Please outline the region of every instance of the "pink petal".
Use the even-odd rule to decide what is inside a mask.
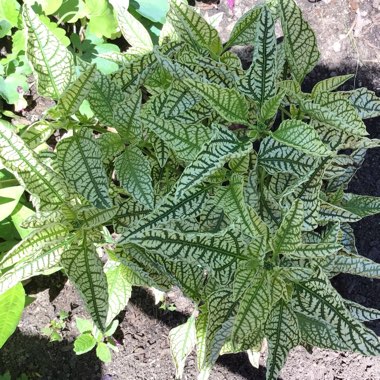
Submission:
[[[235,4],[235,0],[227,0],[227,4],[231,11],[233,11]]]

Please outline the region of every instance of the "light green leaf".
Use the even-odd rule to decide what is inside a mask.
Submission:
[[[109,305],[106,323],[107,327],[112,321],[126,306],[128,302],[131,295],[132,289],[132,285],[128,277],[128,268],[121,264],[110,261],[108,261],[105,270],[106,275],[107,279],[108,289],[108,301]]]
[[[60,98],[58,102],[57,109],[57,113],[62,117],[66,117],[75,114],[79,109],[82,103],[87,97],[92,87],[92,85],[96,77],[97,73],[95,65],[91,65],[67,88]]]
[[[24,188],[21,186],[14,186],[10,187],[0,188],[0,221],[2,221],[12,214],[18,203],[21,197],[24,192]]]
[[[80,317],[76,317],[75,322],[76,320],[76,326],[80,333],[82,334],[87,332],[91,332],[93,330],[94,326],[92,322],[90,320],[81,318]]]
[[[261,12],[261,6],[255,6],[247,12],[238,20],[234,26],[228,41],[224,46],[224,50],[232,46],[237,45],[251,45],[254,43],[255,39],[256,24]]]
[[[194,91],[204,98],[214,109],[217,112],[225,119],[233,123],[247,124],[248,114],[248,106],[244,96],[232,88],[224,88],[214,84],[208,84],[189,79],[185,79],[184,82]]]
[[[103,362],[105,363],[109,363],[112,361],[112,357],[111,352],[109,348],[106,343],[100,342],[97,345],[96,350],[96,354],[99,359]]]
[[[213,133],[211,140],[203,146],[201,151],[193,162],[185,168],[178,182],[176,192],[176,197],[180,198],[191,188],[197,185],[221,168],[222,168],[227,161],[234,158],[240,157],[249,153],[252,148],[250,142],[245,142],[239,141],[235,135],[226,128],[214,126]]]
[[[133,16],[128,12],[129,0],[110,0],[110,4],[111,3],[116,13],[119,27],[124,37],[131,46],[135,49],[141,53],[151,51],[153,48],[153,44],[150,36],[148,32],[142,24]]]
[[[272,134],[273,138],[279,142],[297,149],[307,154],[317,156],[330,156],[332,153],[320,139],[316,131],[309,125],[299,120],[285,120],[280,125],[278,129]]]
[[[344,75],[332,77],[321,81],[314,85],[313,90],[312,88],[311,96],[314,97],[318,94],[324,92],[328,92],[333,91],[342,85],[347,81],[354,77],[353,73],[352,74]]]
[[[86,353],[90,351],[94,348],[96,344],[96,340],[95,339],[91,334],[87,333],[83,334],[82,334],[77,338],[75,339],[74,344],[74,352],[78,355],[80,355]]]
[[[167,20],[171,23],[174,28],[176,33],[187,43],[191,46],[208,49],[213,54],[217,56],[222,52],[222,44],[218,32],[211,26],[197,13],[189,6],[180,0],[181,1],[171,1],[169,11],[167,15]]]
[[[37,80],[37,87],[39,95],[50,97],[57,100],[69,86],[74,76],[74,64],[72,55],[58,39],[40,20],[33,10],[28,6],[24,4],[22,13],[25,26],[28,34],[27,45],[27,56],[33,67]]]
[[[301,228],[303,221],[303,217],[304,213],[303,208],[303,203],[301,200],[297,199],[289,210],[285,215],[283,220],[278,230],[274,236],[272,244],[273,246],[273,250],[275,254],[285,253],[294,251],[301,242]]]
[[[0,349],[7,340],[14,332],[18,324],[21,317],[25,302],[25,292],[23,287],[21,283],[19,283],[2,294],[0,296],[0,321],[1,319],[0,328]]]
[[[122,186],[139,202],[148,208],[153,209],[154,207],[154,193],[152,184],[151,169],[150,163],[146,157],[143,154],[139,148],[130,145],[124,152],[124,153],[115,160],[115,168],[117,176]]]
[[[274,24],[274,20],[269,9],[265,6],[263,6],[257,21],[255,35],[254,46],[255,46],[252,63],[248,71],[238,84],[238,88],[245,94],[251,97],[261,105],[266,100],[274,96],[276,92],[276,86],[275,82],[276,78],[276,38]]]
[[[97,208],[108,208],[112,206],[112,202],[109,196],[108,189],[108,179],[102,163],[101,154],[99,147],[93,138],[91,132],[87,129],[79,129],[73,136],[61,140],[57,147],[57,159],[61,170],[67,181],[78,193],[82,195]]]
[[[40,199],[39,210],[55,210],[67,201],[68,197],[68,190],[65,184],[60,177],[49,168],[44,165],[39,161],[34,152],[27,147],[21,138],[0,123],[0,160],[9,171],[14,174],[20,183],[33,195]]]
[[[88,9],[87,17],[89,18],[89,22],[87,26],[87,32],[94,34],[99,37],[113,38],[116,34],[118,25],[111,6],[108,0],[86,0],[85,5],[87,11]]]
[[[195,320],[194,316],[191,316],[186,323],[172,329],[169,334],[169,339],[171,355],[176,369],[176,378],[180,380],[183,376],[184,369],[187,356],[190,354],[194,347],[196,342],[196,337]]]
[[[96,325],[101,331],[105,331],[108,308],[108,293],[107,280],[103,270],[103,266],[101,261],[92,242],[87,240],[85,234],[83,240],[78,242],[74,242],[70,247],[63,252],[61,259],[61,263],[70,280],[73,282],[80,293],[93,320]]]
[[[291,68],[293,75],[298,82],[302,82],[306,74],[308,74],[315,66],[319,60],[320,56],[317,46],[316,39],[314,33],[305,20],[303,19],[301,11],[293,0],[279,0],[278,2],[280,13],[282,29],[283,29],[285,40],[285,50],[286,58]]]

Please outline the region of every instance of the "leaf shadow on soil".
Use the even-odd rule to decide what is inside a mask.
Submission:
[[[102,365],[93,351],[82,356],[76,356],[72,349],[72,344],[68,341],[49,343],[47,338],[39,336],[39,331],[33,331],[34,335],[26,335],[17,330],[0,352],[0,374],[9,369],[14,376],[27,371],[30,379],[38,378],[49,379],[98,379],[107,377],[102,372]],[[360,303],[366,306],[380,309],[380,280],[373,280],[360,277],[342,274],[332,280],[333,284],[343,297]],[[318,66],[306,79],[303,90],[309,91],[316,82],[331,76],[357,72],[356,79],[346,83],[341,89],[346,90],[364,86],[372,90],[375,79],[380,77],[380,67],[373,66],[357,67],[353,65],[347,65],[337,68],[330,68],[323,66]],[[348,190],[358,194],[380,196],[380,149],[373,149],[368,151],[364,165],[357,172]],[[353,224],[359,253],[380,263],[380,215],[366,218],[358,223]],[[153,299],[147,291],[141,288],[134,288],[131,302],[145,314],[170,328],[174,327],[186,321],[187,315],[176,311],[172,312],[160,310],[158,306],[154,306]],[[235,355],[225,355],[219,358],[217,363],[219,368],[223,367],[231,373],[237,374],[248,380],[261,380],[265,379],[266,368],[260,365],[259,369],[252,368],[245,353]],[[64,286],[65,280],[64,276],[57,274],[50,277],[40,277],[33,279],[31,286],[35,293],[48,288],[50,301],[54,300]],[[380,118],[365,120],[371,138],[380,138]],[[376,321],[366,324],[380,336],[380,321]],[[215,374],[215,380],[225,376]],[[44,313],[43,309],[35,311],[39,313]],[[123,320],[125,311],[119,317]],[[118,331],[122,338],[123,331]]]

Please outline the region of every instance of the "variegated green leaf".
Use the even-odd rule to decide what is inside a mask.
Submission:
[[[22,10],[23,21],[27,32],[27,56],[33,68],[37,81],[37,88],[40,95],[58,99],[69,86],[74,77],[74,61],[72,55],[60,41],[39,18],[37,14],[33,11],[31,7],[25,4]]]
[[[342,207],[337,206],[326,202],[321,202],[319,212],[319,219],[324,222],[337,221],[335,222],[347,223],[359,221],[361,217],[354,213]]]
[[[380,197],[369,196],[365,196],[353,194],[345,194],[345,195],[342,201],[342,207],[347,210],[359,216],[360,217],[364,217],[380,213]]]
[[[286,254],[287,257],[305,259],[313,259],[324,258],[328,256],[332,255],[342,248],[341,244],[331,243],[320,243],[316,244],[301,244],[297,246],[294,250]]]
[[[105,331],[108,309],[108,294],[107,279],[103,269],[102,263],[96,251],[94,244],[84,235],[82,240],[74,243],[67,249],[63,252],[60,262],[69,278],[74,284],[80,293],[93,320],[96,325],[101,331]]]
[[[194,91],[204,98],[213,108],[217,112],[226,120],[232,122],[244,124],[247,124],[248,114],[248,106],[246,100],[242,94],[232,88],[224,88],[214,84],[204,83],[195,80],[185,79],[185,83]]]
[[[309,281],[304,283],[300,283],[295,286],[295,290],[293,294],[293,309],[298,312],[310,317],[327,322],[331,326],[332,330],[338,337],[350,350],[361,353],[365,355],[378,355],[380,350],[379,341],[378,337],[371,331],[352,318],[345,307],[341,298],[332,286],[328,280],[320,271],[317,276]]]
[[[320,56],[317,46],[316,39],[314,33],[309,26],[307,22],[303,19],[301,11],[293,0],[279,0],[278,2],[280,13],[282,29],[283,29],[285,40],[285,50],[286,58],[292,70],[292,73],[298,82],[302,82],[306,74],[307,74],[314,68],[318,61]]]
[[[114,207],[107,209],[100,209],[93,207],[89,206],[89,207],[84,206],[84,207],[77,211],[77,217],[81,228],[85,229],[94,229],[92,228],[105,224],[109,225],[113,223],[111,221],[118,211],[118,207]]]
[[[345,342],[340,338],[334,326],[328,322],[318,317],[311,314],[306,315],[297,311],[296,314],[301,335],[301,337],[304,342],[317,347],[324,348],[332,349],[340,351],[346,351],[350,349]]]
[[[300,336],[297,317],[289,305],[284,300],[280,300],[274,307],[266,323],[265,332],[268,343],[268,351],[267,366],[266,379],[271,380],[276,380],[278,377],[281,369],[285,363],[289,351],[298,345],[300,340]]]
[[[366,307],[352,301],[348,300],[344,300],[344,304],[354,318],[360,321],[366,322],[367,321],[371,321],[380,319],[380,311],[376,309]]]
[[[210,270],[212,275],[222,284],[228,283],[231,279],[236,268],[237,259],[245,259],[244,244],[237,231],[229,229],[216,234],[203,234],[205,233],[193,234],[181,233],[169,230],[159,229],[154,230],[148,230],[129,238],[130,241],[148,250],[156,252],[165,258],[176,261],[183,261],[199,265],[208,270]]]
[[[125,146],[119,134],[115,133],[107,132],[101,134],[96,140],[101,152],[102,160],[104,164],[109,164],[117,156],[124,150]]]
[[[216,193],[214,200],[215,204],[222,208],[224,212],[232,222],[240,226],[242,231],[247,235],[253,237],[260,235],[266,235],[267,231],[267,228],[260,218],[253,209],[248,208],[244,201],[243,188],[243,178],[237,175],[233,175],[230,179],[230,183],[228,186],[219,188]]]
[[[196,332],[195,317],[191,316],[186,323],[174,328],[170,331],[169,336],[170,349],[172,357],[176,370],[176,379],[182,379],[186,360],[188,356],[194,348],[196,341]]]
[[[109,196],[108,189],[108,179],[102,163],[101,153],[99,147],[89,131],[85,129],[81,129],[72,136],[61,140],[57,147],[57,157],[60,168],[68,183],[75,188],[78,193],[82,195],[97,208],[108,208],[112,206],[112,202]]]
[[[75,114],[79,109],[82,103],[87,97],[92,87],[92,85],[96,77],[97,73],[95,65],[91,65],[68,87],[59,99],[56,112],[62,117],[66,117]]]
[[[365,125],[356,110],[344,96],[339,93],[332,93],[324,92],[316,95],[314,101],[309,100],[301,101],[301,109],[312,118],[326,125],[352,135],[357,136],[364,136],[368,135]]]
[[[113,7],[117,17],[119,27],[124,37],[134,50],[143,53],[147,51],[151,51],[153,49],[153,45],[152,41],[148,32],[142,24],[142,23],[129,13],[128,10],[129,0],[110,0],[110,2]]]
[[[278,129],[272,135],[274,139],[286,145],[297,149],[307,154],[317,156],[330,156],[332,153],[320,139],[316,131],[309,125],[299,120],[285,120],[280,125]]]
[[[250,142],[243,142],[238,140],[234,134],[225,128],[214,126],[213,133],[210,141],[203,146],[202,149],[194,161],[188,166],[184,170],[178,182],[176,192],[176,197],[180,198],[192,187],[197,185],[221,168],[228,160],[248,154],[252,148]]]
[[[256,27],[254,44],[255,48],[252,63],[248,71],[245,76],[238,85],[240,91],[251,97],[261,105],[268,99],[272,97],[276,94],[276,88],[275,84],[276,76],[276,40],[274,24],[274,20],[269,9],[265,6],[263,6],[256,23]]]
[[[261,107],[260,110],[260,115],[262,120],[267,120],[271,119],[276,116],[277,113],[283,99],[286,93],[282,90],[280,90],[277,94],[267,99],[263,102]]]
[[[128,302],[131,295],[132,289],[132,284],[129,280],[128,272],[128,268],[122,264],[109,260],[106,265],[104,269],[106,275],[108,288],[108,310],[106,322],[106,326],[109,326],[113,320],[126,306]]]
[[[205,349],[204,360],[201,368],[210,368],[214,365],[225,342],[232,332],[235,309],[235,305],[231,299],[231,290],[222,288],[210,294],[207,300],[208,319],[207,322],[206,345]]]
[[[301,242],[301,228],[303,221],[303,217],[304,213],[303,208],[303,203],[301,200],[297,199],[289,210],[285,215],[283,220],[278,230],[273,238],[273,250],[275,254],[290,252],[294,251]]]
[[[358,254],[355,242],[355,238],[354,231],[350,224],[346,223],[341,223],[340,226],[340,230],[342,234],[340,242],[343,246],[343,250],[350,254],[356,255]]]
[[[347,273],[361,276],[371,278],[380,278],[380,264],[373,261],[367,258],[362,257],[358,256],[351,256],[337,255],[334,257],[332,257],[326,260],[326,264],[324,264],[324,268],[332,272],[343,273]]]
[[[1,162],[19,181],[31,194],[39,198],[40,202],[39,206],[39,210],[56,210],[63,204],[67,202],[69,196],[67,187],[63,180],[49,168],[41,163],[33,151],[25,145],[24,141],[9,129],[5,127],[0,123],[0,158]]]
[[[196,187],[187,192],[185,197],[179,200],[175,198],[173,193],[168,194],[156,207],[151,213],[141,218],[127,230],[122,235],[119,244],[125,244],[129,238],[146,230],[154,228],[160,224],[164,224],[172,220],[187,218],[198,215],[201,211],[201,209],[206,200],[208,187]],[[128,216],[130,215],[130,211],[128,211]]]
[[[46,141],[52,135],[54,131],[54,127],[48,122],[42,120],[37,122],[30,125],[21,135],[22,139],[30,149],[34,149]]]
[[[261,142],[258,157],[258,161],[259,165],[264,167],[269,174],[282,173],[288,173],[300,176],[308,175],[312,171],[316,164],[316,159],[305,154],[296,149],[287,146],[278,142],[271,137],[266,137]]]
[[[256,24],[261,12],[261,6],[255,6],[247,12],[237,21],[232,30],[231,34],[227,43],[225,44],[224,49],[225,50],[230,47],[236,45],[252,45],[255,40]]]
[[[169,120],[164,120],[153,115],[145,114],[140,117],[146,127],[148,128],[166,143],[170,148],[174,150],[181,159],[188,160],[192,160],[196,157],[204,143],[210,139],[211,134],[209,128],[201,124],[191,125],[182,125],[177,122],[173,122]]]
[[[254,277],[249,279],[250,283],[247,289],[241,299],[239,305],[235,319],[232,336],[233,341],[244,349],[248,349],[255,346],[261,342],[263,338],[263,326],[271,310],[272,302],[272,289],[270,276],[266,273],[262,271],[257,271]]]
[[[131,198],[122,202],[119,206],[117,212],[113,217],[114,227],[117,232],[121,233],[124,229],[145,216],[151,212],[150,210],[134,200],[135,199]]]
[[[334,77],[328,78],[319,82],[315,85],[314,86],[311,93],[311,96],[314,97],[318,94],[324,92],[328,92],[333,91],[342,85],[347,81],[354,77],[353,73],[347,75],[336,76]]]
[[[154,207],[154,194],[151,175],[151,167],[149,162],[138,147],[130,146],[124,152],[124,153],[115,160],[115,168],[117,176],[122,186],[139,202],[148,208],[153,209]]]
[[[317,161],[318,166],[310,173],[306,181],[300,181],[300,183],[292,189],[292,192],[283,199],[283,203],[290,205],[298,198],[303,201],[304,211],[304,216],[303,229],[310,231],[317,228],[319,215],[320,205],[319,195],[322,184],[322,180],[324,173],[324,162],[325,159],[320,162]]]
[[[163,168],[166,164],[170,156],[170,149],[166,143],[160,138],[156,136],[153,135],[151,138],[154,151],[160,168]]]
[[[198,380],[208,380],[212,368],[212,364],[207,363],[205,355],[206,355],[206,346],[207,332],[208,316],[206,311],[202,311],[198,317],[196,321],[196,336],[197,366],[199,373]]]
[[[349,102],[353,105],[359,114],[362,119],[372,118],[380,116],[380,98],[376,96],[374,92],[369,90],[365,88],[361,88],[348,92],[349,98],[348,97]]]
[[[179,116],[190,109],[195,105],[201,101],[201,97],[193,92],[189,88],[178,81],[174,81],[169,88],[162,92],[157,96],[153,97],[145,106],[150,110],[158,117],[165,119],[173,119]]]
[[[33,233],[6,253],[2,258],[0,264],[0,294],[9,289],[18,283],[31,277],[39,275],[51,269],[60,267],[59,262],[62,253],[72,239],[66,226],[62,225],[54,225]]]
[[[99,73],[94,79],[91,89],[88,94],[87,100],[89,101],[91,108],[97,118],[102,125],[116,127],[117,125],[114,114],[114,109],[119,104],[124,102],[126,96],[116,82],[117,81],[111,81],[110,77]]]
[[[218,56],[222,50],[222,44],[217,31],[210,25],[194,10],[184,2],[180,0],[171,1],[169,11],[167,15],[167,19],[172,25],[179,36],[187,43],[192,46],[200,48],[204,48],[208,50],[212,53]]]

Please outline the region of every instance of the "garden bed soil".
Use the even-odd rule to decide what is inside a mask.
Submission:
[[[165,380],[174,379],[174,368],[170,356],[168,337],[170,329],[184,322],[192,310],[192,304],[174,290],[167,295],[167,302],[176,304],[176,311],[163,310],[154,304],[153,295],[147,290],[134,287],[131,300],[126,309],[119,315],[120,325],[115,335],[119,345],[119,352],[113,354],[113,361],[108,364],[101,363],[92,352],[77,357],[73,351],[73,340],[78,334],[75,325],[75,316],[86,316],[82,303],[72,285],[60,273],[49,277],[36,277],[25,288],[36,297],[35,301],[25,309],[21,322],[17,330],[0,352],[0,374],[9,369],[14,378],[24,372],[30,379],[44,379]],[[346,90],[365,85],[380,94],[380,28],[380,0],[323,0],[313,4],[306,0],[297,0],[316,33],[321,52],[321,63],[307,78],[305,88],[310,88],[317,81],[332,75],[355,73],[357,77],[346,85]],[[356,354],[334,352],[329,350],[313,349],[311,354],[301,347],[297,347],[290,354],[279,379],[286,380],[380,380],[380,358],[366,357]],[[265,353],[261,356],[259,369],[252,368],[246,354],[221,356],[211,375],[210,380],[265,380]],[[380,310],[380,281],[345,275],[340,275],[333,279],[333,284],[344,297]],[[368,152],[364,164],[351,183],[349,190],[359,194],[380,196],[380,148]],[[380,216],[374,216],[353,224],[359,253],[380,263]],[[225,4],[215,5],[215,0],[197,4],[203,13],[213,14],[223,12],[223,20],[219,27],[225,41],[237,18],[258,1],[251,0],[235,0],[235,16],[231,15]],[[62,335],[64,341],[51,343],[41,334],[41,330],[57,317],[61,310],[71,313]],[[185,372],[185,379],[196,379],[196,359],[193,353],[188,359]],[[44,103],[35,99],[37,109],[33,107],[24,113],[26,120],[32,120],[41,113]],[[379,119],[366,121],[371,138],[380,138]],[[380,320],[367,324],[380,336]],[[249,49],[245,49],[246,61],[250,58]]]

